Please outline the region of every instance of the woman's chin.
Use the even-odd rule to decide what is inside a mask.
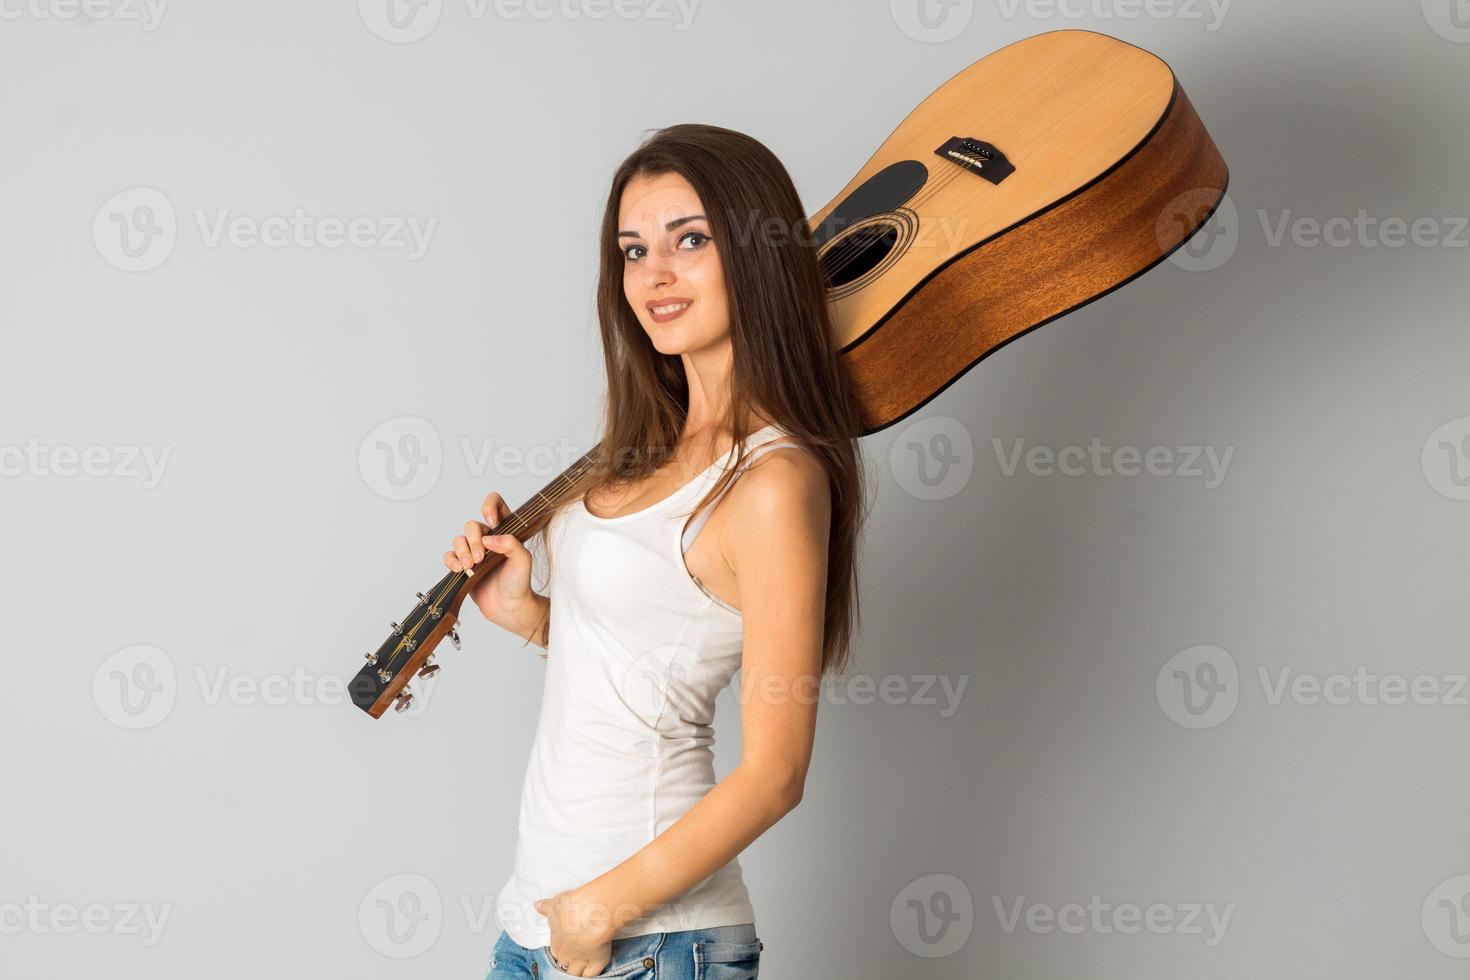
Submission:
[[[649,323],[643,324],[646,333],[655,349],[661,354],[675,356],[694,353],[717,344],[724,338],[719,336],[710,337],[708,333],[697,328],[697,324],[693,322],[687,324],[676,321],[665,324]]]
[[[669,356],[677,356],[688,352],[691,348],[686,331],[669,329],[656,326],[650,334],[650,339],[657,352]]]

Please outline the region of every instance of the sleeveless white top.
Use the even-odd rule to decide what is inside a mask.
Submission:
[[[734,448],[669,497],[639,511],[611,518],[596,517],[579,501],[561,507],[546,529],[554,557],[548,587],[551,615],[547,667],[537,727],[522,788],[514,868],[495,901],[497,922],[521,947],[538,948],[551,942],[548,922],[532,903],[586,883],[636,853],[690,809],[715,785],[712,748],[715,700],[740,666],[743,634],[741,613],[706,591],[688,571],[682,558],[719,498],[690,519],[689,512],[733,461]],[[752,906],[737,858],[672,901],[619,928],[614,938],[755,922]],[[772,424],[748,436],[749,462],[773,447],[784,433]]]

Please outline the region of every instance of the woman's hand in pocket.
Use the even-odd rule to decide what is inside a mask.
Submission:
[[[579,899],[574,891],[564,891],[548,899],[543,899],[534,903],[534,908],[548,919],[551,932],[549,951],[558,969],[574,977],[595,977],[604,971],[610,963],[612,946],[609,915],[597,913],[597,907]]]

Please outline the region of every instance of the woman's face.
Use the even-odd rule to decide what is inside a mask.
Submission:
[[[626,184],[620,200],[618,243],[624,254],[624,294],[657,351],[670,355],[698,352],[724,341],[729,335],[728,305],[722,265],[709,225],[695,190],[682,175],[667,173],[651,177],[635,177]]]

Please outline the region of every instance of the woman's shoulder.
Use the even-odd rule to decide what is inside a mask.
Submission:
[[[755,520],[795,508],[805,510],[819,503],[824,511],[829,503],[829,481],[825,468],[815,454],[801,444],[799,439],[774,426],[760,442],[761,452],[749,461],[741,478],[732,487],[727,505],[744,517]]]
[[[812,453],[794,445],[774,446],[749,463],[748,468],[731,487],[720,510],[728,508],[719,538],[721,553],[738,576],[742,568],[762,568],[767,573],[777,573],[773,566],[798,564],[825,554],[831,526],[832,510],[829,478],[820,460]]]

